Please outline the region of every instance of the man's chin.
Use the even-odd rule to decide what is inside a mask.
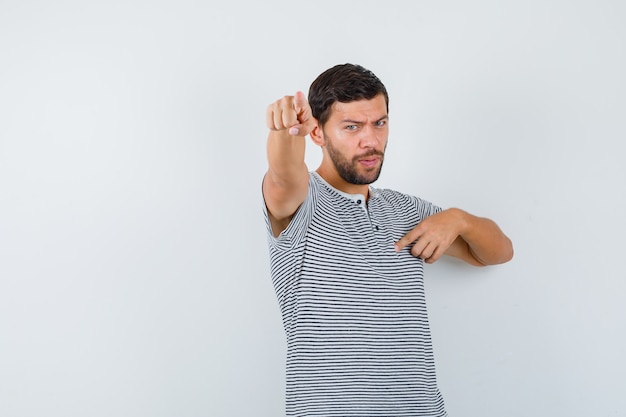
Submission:
[[[363,176],[368,180],[368,184],[369,184],[373,183],[378,180],[379,177],[381,172],[381,166],[379,166],[371,170],[372,171],[367,173]]]
[[[380,174],[380,170],[376,170],[378,171],[372,173],[360,175],[354,179],[357,181],[353,183],[360,185],[368,185],[373,183],[378,179]]]

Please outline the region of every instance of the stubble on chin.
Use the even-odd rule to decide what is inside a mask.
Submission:
[[[354,158],[351,164],[344,159],[343,161],[333,161],[339,174],[346,182],[357,185],[371,184],[377,180],[381,171],[383,163],[383,156],[380,152],[375,154],[364,155]],[[380,160],[379,164],[377,166],[369,168],[361,167],[360,164],[359,159],[375,155],[379,156]]]
[[[340,177],[345,181],[351,184],[360,185],[371,184],[377,180],[381,172],[384,159],[384,152],[372,149],[362,154],[354,156],[350,161],[332,145],[332,141],[327,138],[326,149],[331,160]],[[376,156],[380,158],[380,162],[377,166],[370,168],[366,168],[362,167],[359,161],[370,156]],[[366,172],[359,172],[361,167]]]

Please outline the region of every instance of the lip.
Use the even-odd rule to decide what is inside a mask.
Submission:
[[[367,167],[369,167],[377,165],[380,160],[380,158],[378,157],[371,157],[369,158],[360,159],[359,162],[359,163],[366,166]]]

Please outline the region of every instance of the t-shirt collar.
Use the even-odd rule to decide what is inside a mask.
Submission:
[[[333,190],[337,193],[353,201],[364,208],[366,208],[366,197],[362,194],[353,194],[347,193],[337,189],[331,185],[315,171],[312,173],[322,182],[328,187]],[[369,189],[369,193],[370,199],[376,198],[378,193],[370,185]]]

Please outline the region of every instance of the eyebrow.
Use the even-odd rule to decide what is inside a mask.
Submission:
[[[348,119],[345,119],[340,121],[340,123],[363,124],[364,124],[364,122],[355,120]],[[383,120],[389,119],[389,117],[390,116],[386,115],[378,119],[373,123],[375,123],[379,122]]]

